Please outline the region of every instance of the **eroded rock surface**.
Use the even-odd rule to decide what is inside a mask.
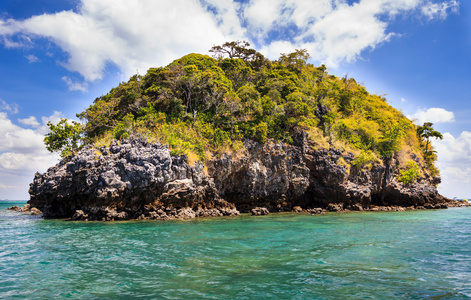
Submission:
[[[102,220],[191,218],[210,215],[227,216],[239,214],[234,205],[221,199],[211,179],[203,173],[203,164],[199,161],[193,166],[188,165],[185,157],[171,156],[168,148],[158,143],[151,144],[142,139],[133,139],[119,144],[115,143],[109,148],[85,148],[68,162],[62,162],[51,168],[44,174],[37,173],[30,187],[31,198],[29,204],[40,209],[45,217],[71,217],[78,220]]]
[[[42,211],[45,217],[65,217],[77,220],[173,219],[187,219],[210,216],[233,216],[243,212],[251,212],[260,215],[277,211],[304,211],[317,214],[327,211],[397,210],[408,207],[412,209],[447,207],[451,202],[438,194],[436,186],[440,179],[431,177],[426,173],[415,183],[408,185],[398,181],[396,161],[392,158],[367,170],[349,170],[347,166],[354,158],[353,154],[342,152],[336,149],[318,149],[306,139],[306,134],[300,134],[293,145],[271,142],[261,144],[249,140],[245,141],[245,150],[237,154],[226,154],[207,162],[208,176],[203,170],[203,165],[200,161],[191,167],[184,156],[171,156],[168,148],[158,143],[149,143],[142,139],[132,139],[114,143],[111,147],[95,149],[87,146],[68,162],[62,162],[51,168],[44,174],[37,173],[30,189],[30,205]]]

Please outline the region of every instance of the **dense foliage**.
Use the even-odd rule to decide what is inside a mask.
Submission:
[[[269,138],[291,144],[296,133],[302,130],[307,132],[311,141],[318,147],[334,147],[354,153],[356,158],[351,165],[358,170],[370,166],[394,155],[399,158],[401,165],[410,170],[409,158],[413,154],[423,158],[430,149],[428,138],[417,134],[415,125],[400,112],[390,106],[382,96],[369,94],[364,87],[353,79],[346,76],[341,78],[328,74],[324,65],[317,67],[307,62],[309,55],[305,50],[297,50],[293,53],[283,54],[275,61],[270,61],[254,50],[245,42],[232,42],[210,49],[214,57],[198,54],[190,54],[174,61],[166,67],[152,68],[143,76],[135,75],[112,90],[107,94],[96,99],[93,104],[78,116],[86,122],[84,131],[86,143],[105,144],[112,139],[125,138],[132,134],[138,134],[170,145],[173,154],[184,154],[193,159],[205,160],[218,153],[241,149],[244,137],[265,143]],[[432,158],[429,162],[430,170],[434,170]]]

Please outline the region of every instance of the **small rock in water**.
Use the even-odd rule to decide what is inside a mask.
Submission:
[[[352,205],[351,204],[351,209],[354,211],[363,211],[363,208],[361,204],[360,203],[356,203]]]
[[[30,213],[31,215],[35,215],[43,213],[38,209],[35,207],[31,207],[30,204],[25,204],[23,207],[13,206],[7,209],[10,210],[19,212]]]
[[[268,209],[264,207],[257,207],[251,210],[252,215],[268,215],[269,213]]]
[[[30,210],[31,215],[36,215],[41,213],[42,212],[38,209],[34,207],[33,206]]]
[[[26,204],[17,211],[21,212],[28,212],[30,209],[30,204]]]
[[[335,212],[342,211],[343,207],[343,206],[340,202],[340,204],[329,203],[328,207],[327,205],[327,210],[333,212]]]
[[[73,215],[71,219],[74,220],[84,220],[88,218],[88,214],[86,214],[82,211],[84,210],[76,210],[74,215]]]
[[[324,212],[322,208],[311,208],[313,209],[308,209],[307,211],[312,214],[320,214]]]

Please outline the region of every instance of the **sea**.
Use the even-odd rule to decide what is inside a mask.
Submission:
[[[322,215],[284,213],[261,216],[244,215],[230,218],[205,218],[186,221],[83,222],[42,219],[41,217],[5,210],[13,205],[22,205],[26,202],[0,202],[0,299],[467,299],[471,298],[471,208],[455,208],[423,211],[330,213]]]

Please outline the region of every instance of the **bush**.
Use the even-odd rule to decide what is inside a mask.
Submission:
[[[361,169],[370,167],[372,163],[376,162],[377,160],[376,156],[374,155],[372,151],[368,150],[362,150],[360,154],[351,162],[351,165],[354,166],[357,171],[360,171]]]
[[[405,184],[409,184],[417,180],[420,176],[420,172],[419,167],[415,161],[408,161],[406,168],[400,170],[397,179]]]

